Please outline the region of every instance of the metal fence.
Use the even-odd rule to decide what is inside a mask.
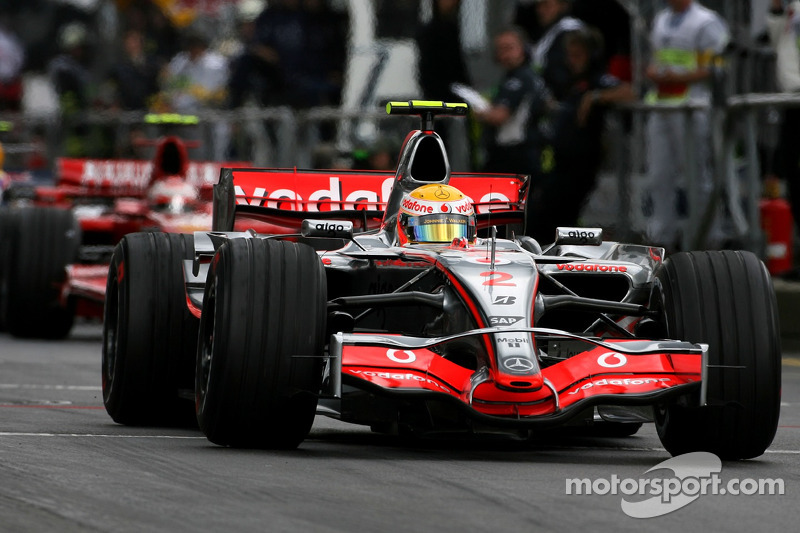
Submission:
[[[263,167],[332,168],[336,160],[329,155],[347,153],[372,138],[394,138],[398,151],[405,132],[418,126],[414,117],[389,117],[381,111],[368,112],[335,108],[317,108],[299,111],[281,107],[198,112],[196,123],[180,127],[179,135],[200,141],[191,156],[199,160],[246,160]],[[722,205],[735,237],[742,247],[764,255],[758,204],[761,197],[761,146],[768,137],[764,116],[788,106],[800,106],[800,95],[753,93],[730,96],[710,107],[714,187],[708,209],[699,211],[697,178],[690,174],[687,178],[688,216],[682,244],[683,249],[700,249],[706,245],[712,215]],[[668,106],[637,103],[617,108],[610,123],[607,172],[614,175],[615,190],[608,208],[616,214],[611,222],[616,239],[634,241],[640,237],[642,217],[639,193],[646,183],[647,165],[644,155],[643,124],[652,113],[691,113],[706,106],[694,104]],[[99,128],[115,148],[115,153],[93,154],[90,147],[86,156],[121,157],[128,153],[124,146],[134,130],[152,139],[163,133],[164,125],[148,123],[143,112],[99,112],[65,120],[56,115],[33,115],[3,114],[0,120],[12,125],[13,141],[6,147],[8,167],[36,146],[44,146],[49,162],[62,153],[71,131]],[[448,119],[445,137],[454,170],[469,170],[470,162],[465,121]],[[697,143],[687,143],[686,161],[697,158]],[[693,133],[688,127],[685,136],[692,138]]]

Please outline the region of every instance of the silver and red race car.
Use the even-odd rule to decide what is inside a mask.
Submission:
[[[421,115],[423,125],[405,138],[396,172],[315,171],[225,168],[214,188],[213,229],[189,234],[136,234],[125,236],[115,250],[108,276],[102,369],[104,405],[113,419],[122,424],[173,424],[195,419],[210,441],[229,446],[295,448],[308,436],[316,413],[386,432],[425,436],[459,433],[528,437],[555,427],[602,428],[605,434],[628,435],[654,421],[663,445],[672,455],[702,449],[733,460],[761,456],[776,434],[780,400],[780,347],[775,298],[768,273],[755,254],[737,251],[686,252],[665,257],[662,248],[604,241],[600,228],[559,228],[554,242],[543,247],[531,238],[514,234],[524,220],[528,184],[526,175],[452,173],[443,141],[433,128],[435,115],[464,115],[467,105],[413,100],[388,104],[390,114]],[[423,240],[441,232],[414,214],[435,212],[421,190],[444,194],[452,186],[473,202],[476,226],[459,235]],[[460,221],[461,202],[442,208],[435,220]]]
[[[166,135],[154,141],[141,141],[155,148],[152,159],[131,159],[109,160],[61,158],[57,161],[55,183],[51,185],[21,182],[4,192],[6,203],[0,210],[0,327],[19,337],[63,338],[70,332],[75,316],[102,318],[109,261],[115,246],[126,233],[149,231],[184,233],[210,227],[212,186],[223,166],[246,165],[242,162],[191,161],[188,154],[193,143],[174,135]]]

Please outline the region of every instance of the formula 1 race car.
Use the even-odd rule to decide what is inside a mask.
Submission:
[[[156,148],[152,160],[105,160],[61,158],[57,162],[55,184],[19,183],[5,191],[5,204],[0,210],[0,325],[18,337],[63,338],[70,332],[75,316],[101,318],[109,263],[114,247],[125,233],[155,231],[183,233],[210,227],[212,187],[223,166],[246,166],[248,163],[230,162],[189,161],[188,150],[194,144],[175,135],[168,135],[153,141],[140,141]]]
[[[527,175],[452,173],[444,145],[434,128],[435,115],[465,115],[467,105],[412,100],[387,104],[389,114],[421,115],[422,126],[405,137],[396,172],[316,171],[225,168],[214,188],[213,229],[189,234],[135,234],[124,237],[115,250],[108,278],[102,365],[103,399],[110,417],[122,424],[175,424],[194,416],[210,442],[237,447],[295,448],[307,437],[316,413],[386,432],[415,435],[490,434],[524,439],[551,428],[600,426],[615,435],[631,435],[645,422],[655,422],[662,443],[672,455],[703,449],[732,460],[760,456],[771,443],[779,421],[780,351],[775,297],[767,271],[755,254],[738,251],[684,252],[665,257],[662,248],[604,241],[600,228],[559,228],[554,242],[542,248],[536,240],[514,233],[526,216]],[[266,234],[250,230],[255,223],[271,228]],[[498,238],[498,227],[506,229],[507,238]]]

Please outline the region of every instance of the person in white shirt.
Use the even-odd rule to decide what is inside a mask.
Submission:
[[[767,27],[770,40],[776,52],[776,81],[779,91],[800,95],[800,0],[793,0],[786,2],[779,0],[772,0],[767,17]],[[800,222],[800,107],[785,107],[783,113],[778,151],[779,157],[779,176],[786,180],[793,217],[796,225]]]
[[[655,15],[651,32],[652,58],[645,74],[654,87],[647,97],[648,102],[666,105],[679,105],[689,102],[710,104],[712,65],[714,58],[723,52],[730,39],[727,25],[717,13],[692,0],[667,0],[668,6]],[[647,153],[649,165],[652,214],[648,223],[647,236],[651,242],[673,249],[677,246],[682,223],[678,208],[679,186],[690,186],[687,181],[692,173],[699,181],[698,188],[700,192],[699,205],[688,207],[703,214],[713,186],[710,164],[710,119],[708,110],[697,110],[688,115],[682,112],[651,112],[647,127]],[[695,164],[694,173],[687,165],[687,143],[694,143]],[[691,119],[693,135],[687,139],[685,120]]]

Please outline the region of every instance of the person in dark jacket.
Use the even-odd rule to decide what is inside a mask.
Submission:
[[[460,0],[435,0],[432,19],[418,29],[416,38],[420,54],[419,63],[419,81],[424,99],[433,100],[452,101],[456,98],[450,90],[451,83],[470,85],[470,79],[462,52],[458,21]]]
[[[568,88],[559,103],[553,117],[553,145],[555,164],[555,177],[544,185],[541,205],[537,213],[542,218],[543,232],[548,235],[554,235],[556,226],[577,226],[581,209],[595,185],[604,154],[602,139],[605,120],[604,110],[610,104],[635,100],[635,96],[630,85],[605,72],[602,48],[602,36],[592,28],[583,28],[565,33],[564,38],[565,58],[570,74]]]

